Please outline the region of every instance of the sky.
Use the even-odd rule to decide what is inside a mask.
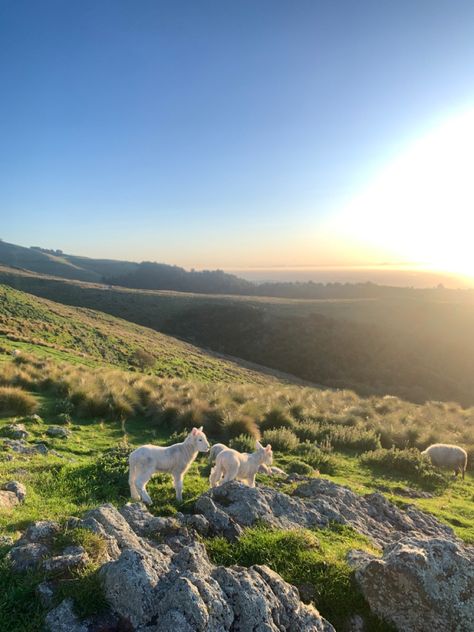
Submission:
[[[160,261],[189,267],[252,268],[278,267],[412,265],[474,275],[474,258],[469,255],[474,201],[469,168],[474,162],[474,3],[470,0],[359,0],[214,0],[139,0],[0,0],[0,195],[1,239],[23,245],[36,245],[88,256]]]

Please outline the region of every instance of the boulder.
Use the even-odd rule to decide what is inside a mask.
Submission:
[[[10,509],[20,504],[20,500],[14,492],[10,491],[0,490],[0,509]]]
[[[53,610],[50,611],[46,617],[45,623],[46,629],[52,632],[89,632],[89,627],[86,622],[81,622],[74,611],[74,604],[73,599],[69,598],[62,601],[60,605]]]
[[[29,542],[17,542],[10,550],[8,554],[8,558],[14,571],[19,572],[24,572],[37,568],[44,558],[45,558],[50,554],[50,550],[47,545],[37,542],[27,543]]]
[[[207,529],[207,521],[201,516],[184,516],[180,514],[171,518],[156,518],[140,503],[125,505],[120,512],[111,505],[104,505],[87,513],[83,520],[69,521],[69,528],[89,528],[114,542],[109,559],[98,571],[112,619],[119,621],[127,621],[135,632],[167,632],[176,628],[183,632],[224,632],[229,629],[238,632],[280,632],[285,629],[300,632],[334,632],[334,628],[312,607],[301,602],[297,589],[283,581],[281,577],[265,566],[218,568],[209,561],[205,547],[190,531],[195,528]],[[46,624],[50,632],[78,631],[95,629],[90,622],[79,622],[74,614],[71,601],[66,600],[48,615]]]
[[[3,444],[4,449],[10,449],[16,453],[31,456],[37,455],[38,454],[45,455],[49,452],[47,446],[42,443],[31,445],[27,444],[24,440],[8,439],[4,439]]]
[[[17,498],[20,503],[24,501],[27,495],[26,488],[23,484],[18,481],[13,480],[9,481],[3,485],[3,489],[7,491],[12,492],[16,495]]]
[[[67,428],[63,426],[51,426],[47,428],[46,433],[49,436],[56,438],[61,438],[65,439],[69,438],[72,434],[72,432]]]
[[[65,548],[61,555],[55,556],[44,560],[42,566],[47,573],[51,573],[55,575],[63,575],[68,574],[73,570],[85,567],[89,559],[87,554],[83,547],[77,546],[71,546]]]
[[[3,434],[8,437],[12,439],[25,439],[29,436],[29,432],[26,429],[25,425],[22,423],[14,423],[8,425],[3,428]]]
[[[366,536],[379,546],[384,546],[393,540],[408,534],[416,536],[445,538],[451,541],[458,541],[451,528],[438,522],[434,517],[412,506],[402,510],[377,493],[361,496],[342,486],[321,478],[312,478],[299,485],[291,497],[274,489],[263,487],[251,488],[241,483],[234,481],[209,490],[198,499],[196,507],[207,519],[213,532],[222,534],[229,538],[238,536],[240,528],[262,523],[273,527],[286,529],[303,527],[310,528],[322,528],[333,522],[350,525],[361,534]]]
[[[373,612],[391,624],[400,632],[432,632],[436,630],[452,630],[458,632],[472,632],[474,619],[474,548],[440,538],[423,539],[412,537],[405,537],[386,548],[381,559],[366,553],[353,553],[349,558],[349,563],[356,568],[355,577]]]

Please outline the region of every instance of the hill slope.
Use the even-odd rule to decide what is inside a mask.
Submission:
[[[61,356],[65,354],[69,360],[71,351],[78,362],[92,364],[105,363],[126,367],[144,368],[160,376],[190,378],[203,380],[262,383],[271,380],[261,374],[244,368],[232,362],[217,358],[194,346],[157,332],[94,310],[65,306],[0,285],[0,339],[7,348],[14,346],[25,349],[42,348],[44,352]]]
[[[93,308],[184,339],[194,344],[294,375],[304,380],[332,387],[356,389],[360,394],[393,394],[418,402],[432,399],[457,401],[465,405],[474,404],[474,303],[458,302],[456,293],[451,302],[420,293],[409,299],[343,300],[303,300],[213,295],[130,289],[42,276],[0,267],[0,281],[22,290],[62,303]]]

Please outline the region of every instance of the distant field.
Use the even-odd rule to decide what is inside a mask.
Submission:
[[[352,388],[363,394],[390,393],[417,401],[430,399],[453,400],[469,405],[474,403],[474,305],[471,292],[436,290],[401,291],[374,299],[341,299],[309,300],[197,294],[122,288],[37,275],[0,267],[0,282],[61,303],[99,310],[216,351],[285,372],[311,382],[339,388]]]

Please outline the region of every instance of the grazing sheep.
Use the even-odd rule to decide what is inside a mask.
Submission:
[[[152,501],[146,490],[146,485],[155,472],[164,472],[172,474],[177,501],[182,501],[183,478],[189,468],[199,452],[206,452],[210,449],[208,441],[201,428],[193,428],[184,442],[165,447],[150,445],[145,445],[138,448],[129,455],[129,482],[131,495],[134,500],[140,500],[151,505]]]
[[[462,474],[462,478],[464,479],[467,465],[467,454],[464,449],[456,445],[440,444],[433,444],[421,453],[429,457],[433,465],[440,467],[448,467],[454,470],[456,477],[459,472]]]
[[[227,448],[219,452],[216,459],[216,466],[211,470],[210,481],[211,487],[236,479],[246,483],[251,487],[255,487],[255,476],[259,469],[262,465],[271,466],[273,456],[270,444],[264,447],[257,441],[256,444],[256,450],[253,454],[241,453],[233,449]]]

